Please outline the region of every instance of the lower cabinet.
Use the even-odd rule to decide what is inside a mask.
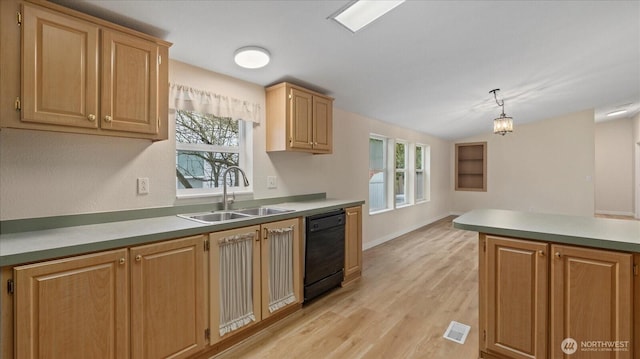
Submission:
[[[128,251],[124,249],[16,267],[14,271],[15,285],[15,358],[129,358],[129,274]]]
[[[183,358],[204,348],[204,326],[205,282],[203,278],[204,235],[185,238],[127,249],[122,249],[14,267],[15,293],[14,301],[15,315],[15,358]]]
[[[551,245],[551,257],[550,313],[551,321],[550,346],[551,358],[561,358],[566,351],[572,349],[571,345],[575,345],[576,353],[575,357],[602,358],[613,358],[620,359],[632,357],[632,294],[633,290],[632,275],[632,254],[561,245]],[[602,350],[598,341],[602,341],[615,346],[616,351]],[[576,343],[562,342],[571,337]],[[587,347],[582,347],[583,342],[587,343]]]
[[[482,332],[480,336],[480,358],[562,358],[575,353],[577,358],[632,358],[632,322],[632,254],[626,253],[500,237],[480,234],[479,280],[480,304],[479,322]],[[616,346],[602,348],[601,345]]]
[[[211,345],[247,329],[285,308],[299,304],[302,300],[302,277],[300,223],[299,219],[287,220],[214,233],[210,233],[210,313]]]
[[[345,252],[344,275],[343,285],[361,277],[362,269],[362,207],[360,206],[345,208],[346,215],[345,234]]]
[[[206,282],[204,278],[204,236],[195,236],[132,248],[130,251],[131,265],[131,352],[133,358],[184,358],[203,349],[205,345],[205,310]]]
[[[481,337],[481,350],[504,355],[509,358],[546,358],[547,346],[546,333],[548,329],[547,323],[548,311],[547,303],[548,299],[548,244],[542,243],[486,236],[486,252],[481,251],[480,262],[480,309],[480,322],[484,332]]]

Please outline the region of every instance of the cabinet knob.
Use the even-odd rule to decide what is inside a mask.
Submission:
[[[105,116],[104,120],[106,121],[104,122],[111,123],[112,121],[112,117],[110,115],[106,115],[108,116]]]
[[[89,114],[87,118],[89,121],[94,122],[96,121],[96,116],[93,114]]]
[[[135,259],[137,262],[141,261],[142,257],[139,253],[138,255],[136,255]]]
[[[545,256],[545,252],[543,250],[539,250],[538,252],[540,257],[544,257]]]
[[[124,257],[119,259],[119,264],[125,264],[126,260]]]
[[[556,252],[555,255],[557,258],[561,258],[562,256],[560,252]]]

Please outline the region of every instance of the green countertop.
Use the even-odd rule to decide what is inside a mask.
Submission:
[[[0,266],[9,266],[92,252],[139,245],[165,240],[248,226],[316,214],[342,208],[361,205],[365,201],[353,200],[320,199],[311,201],[278,203],[271,206],[294,211],[281,214],[228,221],[212,224],[204,224],[173,215],[131,220],[91,224],[34,231],[0,234]]]
[[[505,210],[491,209],[475,209],[460,216],[452,222],[455,228],[496,235],[574,245],[631,252],[640,252],[640,221],[598,218]]]

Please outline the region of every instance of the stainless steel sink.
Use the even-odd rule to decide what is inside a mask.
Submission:
[[[234,210],[235,213],[239,213],[254,216],[262,216],[293,212],[293,210],[276,208],[272,207],[260,207],[258,208],[250,208],[246,209]]]
[[[284,213],[293,212],[293,210],[270,207],[260,207],[256,208],[252,208],[229,211],[220,211],[190,214],[179,214],[178,217],[188,219],[202,223],[206,223],[206,224],[222,222],[233,220],[247,219],[255,217],[272,215]]]
[[[180,217],[204,223],[222,222],[231,220],[252,218],[250,217],[252,216],[245,214],[233,212],[207,212],[205,213],[191,214],[181,215],[177,215]]]

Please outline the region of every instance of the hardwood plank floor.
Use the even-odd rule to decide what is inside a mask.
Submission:
[[[478,358],[478,268],[477,233],[453,229],[450,217],[365,251],[363,257],[363,277],[352,285],[338,289],[304,306],[301,310],[230,349],[213,357],[217,359],[238,358],[306,358],[393,358],[464,359]],[[443,334],[452,320],[471,325],[471,332],[463,345],[444,339]]]

